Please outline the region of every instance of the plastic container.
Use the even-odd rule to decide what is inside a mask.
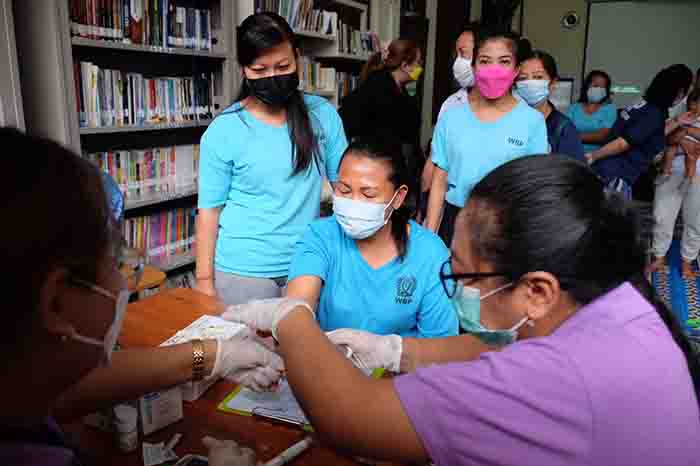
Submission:
[[[128,452],[132,452],[137,450],[139,442],[138,429],[138,409],[134,406],[124,404],[114,406],[114,425],[117,443],[121,451]]]

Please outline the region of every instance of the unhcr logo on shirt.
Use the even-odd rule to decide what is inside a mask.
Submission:
[[[415,277],[411,276],[404,276],[397,279],[395,302],[398,304],[409,304],[412,302],[413,298],[417,285],[417,281]]]

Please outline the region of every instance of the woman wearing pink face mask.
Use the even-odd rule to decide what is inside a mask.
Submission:
[[[435,166],[425,224],[427,228],[438,233],[448,246],[451,242],[455,218],[467,199],[471,190],[479,181],[496,168],[512,160],[526,155],[547,153],[548,149],[546,124],[541,114],[512,96],[511,89],[518,72],[518,41],[516,36],[510,33],[488,33],[481,36],[476,44],[474,59],[475,85],[469,96],[469,104],[450,109],[441,116],[435,129],[432,144],[432,160]]]

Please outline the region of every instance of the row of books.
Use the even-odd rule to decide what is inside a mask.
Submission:
[[[155,124],[164,123],[180,123],[213,119],[214,73],[203,73],[190,77],[176,77],[150,78],[138,73],[129,73],[118,70],[104,69],[92,63],[75,61],[74,68],[77,107],[80,127],[101,127]]]
[[[178,6],[176,0],[68,0],[70,9],[71,33],[76,36],[92,39],[116,41],[162,47],[187,48],[202,50],[212,50],[211,11],[207,9],[200,9]]]
[[[85,154],[85,157],[96,165],[115,180],[127,201],[141,199],[160,194],[165,195],[170,194],[174,196],[184,192],[196,190],[199,165],[199,145],[184,145],[178,146],[156,148],[145,150],[136,150],[114,151]]]
[[[166,288],[192,288],[196,285],[196,281],[194,273],[195,272],[190,271],[172,276],[167,279],[165,283]]]
[[[339,100],[344,97],[348,95],[355,90],[359,86],[360,82],[360,76],[349,73],[343,72],[337,72],[337,95],[339,96]]]
[[[338,28],[338,51],[342,53],[366,56],[373,54],[380,51],[381,47],[378,35],[373,32],[363,32],[357,29],[352,26],[339,21]]]
[[[315,0],[255,0],[254,8],[256,12],[274,12],[285,18],[286,20],[295,31],[308,31],[322,34],[335,36],[338,23],[338,15],[336,12],[326,11],[318,8],[314,8]]]
[[[312,57],[301,56],[298,61],[298,65],[300,76],[300,88],[307,91],[324,90],[334,91],[336,83],[336,70],[333,68],[323,67],[319,62],[314,61]]]
[[[195,227],[196,207],[173,209],[159,212],[152,215],[128,218],[124,220],[122,233],[128,247],[135,248],[145,251],[148,258],[153,259],[162,258],[175,255],[181,255],[193,250],[195,239]]]

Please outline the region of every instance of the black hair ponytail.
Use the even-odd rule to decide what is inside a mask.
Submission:
[[[507,280],[515,282],[530,271],[546,271],[556,276],[562,289],[568,292],[576,302],[585,305],[624,283],[629,282],[652,304],[685,356],[696,394],[700,394],[700,362],[673,314],[655,295],[651,286],[643,276],[646,254],[640,235],[640,223],[635,212],[618,195],[605,195],[602,181],[583,164],[567,157],[556,155],[524,157],[508,163],[496,169],[475,186],[471,194],[470,202],[477,201],[482,208],[476,211],[469,228],[476,253],[499,270],[509,271]]]
[[[291,44],[296,58],[298,53],[295,34],[284,18],[274,13],[266,12],[252,15],[245,19],[237,29],[237,56],[240,67],[250,66],[262,53],[271,48],[287,42]],[[314,160],[320,173],[321,163],[317,137],[314,132],[309,109],[304,99],[304,92],[295,90],[285,105],[294,166],[293,175],[305,172],[310,166]],[[236,102],[240,102],[252,94],[245,78]],[[241,111],[242,107],[234,111]]]

